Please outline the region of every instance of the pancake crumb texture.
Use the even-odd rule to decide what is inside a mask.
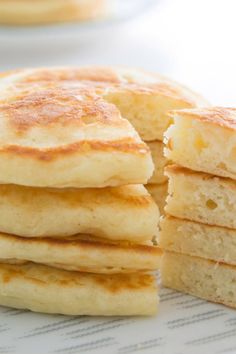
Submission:
[[[230,307],[236,308],[236,267],[231,266],[214,262],[208,260],[181,254],[169,252],[166,252],[162,260],[161,272],[163,285],[179,291],[183,292],[217,303],[221,303]]]
[[[165,141],[166,145],[165,152],[166,157],[175,163],[193,170],[205,172],[224,177],[229,177],[236,180],[236,109],[232,108],[228,108],[214,107],[215,108],[201,109],[182,110],[171,113],[171,116],[174,121],[165,134]]]
[[[169,216],[165,216],[160,223],[161,230],[159,236],[159,245],[162,249],[179,253],[187,254],[192,256],[196,256],[217,261],[218,262],[226,263],[236,265],[236,230],[217,226],[209,225]]]
[[[208,224],[222,226],[230,228],[236,228],[236,221],[235,217],[236,213],[236,182],[230,179],[218,177],[211,175],[192,171],[176,166],[168,166],[166,172],[169,178],[169,194],[167,198],[167,203],[165,210],[167,213],[176,217],[183,218]]]

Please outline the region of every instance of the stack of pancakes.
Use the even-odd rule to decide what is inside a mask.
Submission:
[[[156,183],[163,182],[163,162],[161,138],[171,119],[167,114],[169,108],[194,107],[201,104],[202,99],[188,90],[162,77],[135,70],[120,68],[89,68],[26,69],[1,74],[0,83],[1,140],[0,153],[1,170],[0,181],[0,297],[0,304],[50,313],[106,315],[154,314],[157,308],[157,290],[154,277],[146,272],[158,269],[161,255],[160,248],[153,246],[152,240],[156,237],[159,218],[159,209],[143,185],[149,181],[153,172],[153,164],[149,148],[140,138],[150,142],[155,162],[155,174],[151,181]]]
[[[185,110],[173,112],[174,123],[166,133],[166,156],[177,164],[167,168],[167,174],[169,178],[169,194],[165,211],[169,214],[162,220],[161,225],[160,245],[166,250],[162,265],[162,276],[164,285],[179,290],[213,301],[236,307],[236,170],[236,109],[217,108]]]
[[[157,204],[162,215],[167,193],[167,178],[164,174],[164,168],[168,161],[163,154],[163,134],[172,122],[172,118],[168,114],[169,110],[207,106],[207,102],[200,96],[183,86],[173,81],[155,73],[149,73],[142,70],[120,67],[89,67],[73,68],[63,67],[61,68],[44,68],[28,69],[11,72],[11,81],[20,84],[31,84],[35,85],[42,82],[79,85],[95,91],[97,95],[102,98],[107,102],[114,104],[118,109],[123,117],[127,118],[137,131],[141,138],[149,147],[151,151],[154,164],[154,173],[148,181],[147,188]],[[8,81],[9,72],[1,75],[4,86]]]
[[[106,102],[88,87],[70,84],[65,85],[54,82],[14,82],[14,74],[2,78],[0,98],[1,132],[0,161],[1,166],[0,189],[0,304],[10,306],[51,313],[99,315],[121,315],[152,314],[156,312],[158,298],[155,277],[144,272],[157,270],[161,253],[159,249],[152,245],[152,238],[156,235],[159,216],[158,207],[143,186],[152,174],[153,166],[150,152],[129,122],[121,117],[115,106]]]

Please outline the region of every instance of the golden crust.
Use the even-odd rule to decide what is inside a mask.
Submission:
[[[85,273],[61,270],[55,268],[32,263],[22,265],[2,264],[0,266],[0,305],[26,309],[38,312],[67,314],[68,315],[148,315],[155,314],[157,310],[158,299],[157,294],[157,286],[154,276],[147,274],[112,274],[108,275]]]
[[[123,117],[129,120],[144,141],[163,140],[163,134],[171,123],[171,118],[166,114],[170,110],[197,107],[208,106],[206,100],[190,90],[160,75],[147,72],[141,70],[122,67],[100,67],[93,66],[89,67],[60,67],[48,68],[22,69],[2,74],[0,85],[2,87],[0,101],[4,99],[3,91],[10,93],[16,90],[15,87],[31,87],[36,85],[59,86],[76,86],[97,94],[101,98],[107,102],[114,104],[118,109]]]
[[[149,149],[141,140],[129,122],[121,117],[119,112],[115,106],[105,101],[92,90],[80,85],[60,85],[52,83],[22,84],[10,85],[1,91],[0,100],[1,133],[0,144],[0,158],[5,166],[6,173],[9,177],[1,176],[1,183],[14,183],[34,186],[69,187],[96,187],[111,186],[138,182],[145,183],[152,172],[153,166]],[[36,175],[40,176],[46,162],[51,169],[47,170],[49,175],[51,170],[51,181],[47,180],[45,174],[37,179]],[[94,169],[98,174],[99,168],[101,172],[95,182],[91,173]],[[63,163],[68,171],[67,175],[63,177],[61,171]],[[137,168],[138,161],[144,166],[143,172]],[[18,173],[15,169],[18,164]],[[26,175],[32,175],[27,179]],[[29,166],[30,161],[33,165]]]
[[[0,147],[0,153],[6,153],[13,154],[21,156],[29,157],[40,160],[45,162],[54,160],[63,156],[70,155],[74,153],[78,154],[82,154],[94,151],[101,152],[124,152],[137,154],[144,155],[149,152],[149,148],[140,142],[140,145],[130,142],[129,143],[130,139],[125,139],[121,140],[109,142],[93,141],[81,141],[78,143],[69,144],[65,146],[50,148],[38,149],[40,148],[25,147],[13,145],[9,145],[3,148]]]
[[[62,285],[63,287],[67,287],[79,285],[87,283],[86,279],[91,278],[96,285],[112,293],[121,292],[125,289],[139,289],[149,287],[153,282],[153,277],[147,274],[143,274],[140,278],[134,274],[130,276],[122,275],[123,274],[111,275],[90,274],[79,272],[70,272],[62,270],[56,270],[56,269],[41,265],[35,265],[34,263],[30,263],[20,266],[1,263],[0,267],[1,269],[1,275],[3,283],[9,283],[23,277],[32,283],[36,284],[40,284],[46,288],[50,282],[50,284]],[[55,272],[55,277],[49,276]],[[60,278],[56,276],[60,274]]]
[[[16,262],[23,261],[31,261],[36,263],[45,264],[67,270],[72,270],[88,272],[112,274],[117,273],[131,273],[139,271],[147,271],[156,270],[159,266],[162,253],[160,249],[154,246],[140,245],[129,243],[121,243],[105,241],[94,238],[87,237],[86,235],[76,235],[70,238],[27,238],[6,234],[0,233],[0,259],[2,262],[15,260]]]
[[[5,233],[28,237],[69,237],[76,234],[89,234],[106,239],[115,240],[123,240],[130,241],[134,243],[141,243],[151,239],[156,235],[159,216],[158,208],[146,189],[141,185],[128,185],[119,187],[107,188],[98,188],[92,189],[80,188],[76,189],[36,188],[13,185],[6,185],[0,184],[0,230]]]
[[[22,86],[30,88],[35,85],[60,86],[76,86],[97,94],[101,98],[105,101],[116,105],[123,117],[127,118],[138,132],[144,141],[162,140],[164,131],[166,130],[171,122],[171,118],[166,114],[169,110],[202,106],[207,106],[208,104],[204,99],[190,90],[162,76],[140,70],[121,67],[98,67],[65,67],[43,68],[14,70],[3,75],[0,84],[4,88],[1,92],[0,102],[4,100],[4,96],[3,91],[5,91],[5,97]]]
[[[125,125],[125,122],[120,119],[119,114],[115,106],[107,103],[87,89],[79,87],[77,88],[70,87],[64,88],[51,84],[50,86],[44,85],[27,86],[21,85],[12,90],[11,96],[4,101],[0,107],[0,111],[4,116],[6,115],[12,128],[16,130],[18,133],[22,133],[36,126],[50,126],[59,123],[64,127],[71,125],[80,127],[85,125],[99,122],[101,124],[119,126]]]
[[[190,109],[174,110],[169,112],[169,115],[173,118],[176,116],[181,116],[181,118],[198,120],[204,123],[215,125],[224,128],[232,130],[236,130],[236,108],[214,107],[210,108],[198,108]]]
[[[169,97],[185,104],[190,107],[194,107],[198,104],[208,103],[199,95],[193,92],[184,86],[177,83],[161,75],[151,73],[138,69],[133,69],[122,67],[94,67],[69,68],[67,67],[45,68],[16,70],[12,71],[13,81],[24,83],[53,82],[78,81],[82,81],[91,87],[92,86],[101,91],[107,90],[121,90],[130,91],[134,93],[141,93],[145,95],[149,95],[152,94]],[[7,75],[11,74],[10,70]]]

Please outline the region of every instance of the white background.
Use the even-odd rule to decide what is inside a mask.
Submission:
[[[43,40],[36,37],[30,40],[21,40],[19,35],[6,37],[4,41],[0,34],[0,58],[1,70],[18,67],[27,66],[98,64],[120,64],[146,68],[165,74],[187,85],[206,96],[213,104],[231,106],[235,106],[236,80],[236,0],[157,0],[155,5],[142,15],[124,24],[94,31],[87,36],[79,30],[69,34],[65,28],[65,36],[58,35],[51,39],[50,30]]]

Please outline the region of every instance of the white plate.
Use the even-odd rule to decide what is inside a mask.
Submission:
[[[42,39],[46,39],[49,37],[55,37],[59,38],[63,37],[80,36],[84,37],[84,35],[96,33],[101,30],[106,30],[136,17],[143,14],[152,4],[156,4],[158,0],[109,0],[109,15],[103,19],[83,22],[73,23],[53,24],[49,25],[33,26],[0,26],[0,40],[18,40],[35,39],[33,40]]]

